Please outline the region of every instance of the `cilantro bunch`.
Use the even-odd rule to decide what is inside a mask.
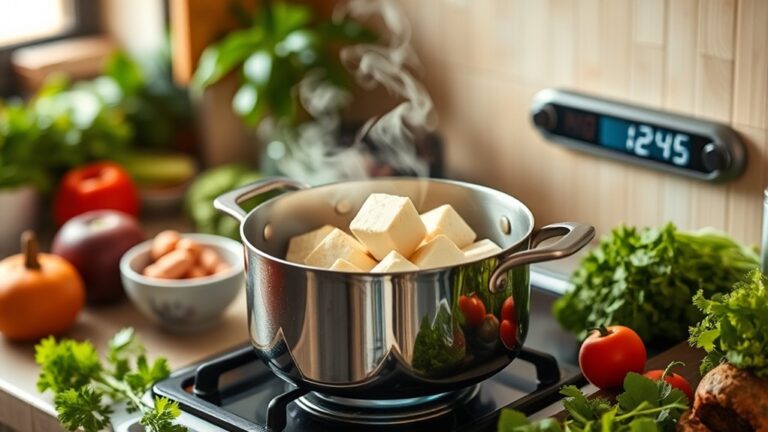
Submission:
[[[699,291],[694,298],[694,303],[705,315],[701,322],[691,329],[690,343],[706,350],[707,354],[701,365],[701,373],[704,374],[721,363],[727,361],[737,368],[751,370],[757,377],[768,378],[768,290],[766,286],[768,278],[758,270],[754,270],[742,281],[736,284],[732,292],[722,295],[715,295],[709,300],[704,297],[704,293]]]
[[[575,288],[556,301],[553,312],[560,324],[583,339],[587,334],[587,329],[606,324],[628,326],[637,332],[644,341],[660,344],[683,340],[688,336],[688,327],[698,322],[703,315],[692,303],[693,294],[700,290],[706,298],[728,291],[747,272],[758,267],[758,257],[755,251],[739,244],[723,233],[709,229],[691,233],[679,231],[671,222],[661,229],[639,229],[623,226],[618,227],[585,257],[571,279]]]
[[[531,423],[522,412],[511,410],[502,411],[498,426],[498,432],[600,432],[604,431],[623,432],[661,432],[674,431],[679,418],[688,407],[687,398],[681,391],[673,388],[663,379],[655,381],[635,373],[629,373],[624,381],[624,392],[616,397],[617,403],[613,404],[606,400],[598,398],[590,400],[574,386],[565,386],[560,393],[565,396],[563,404],[568,416],[562,424],[552,417]]]
[[[149,407],[141,401],[141,397],[155,381],[165,378],[171,373],[165,358],[159,358],[150,364],[145,355],[145,349],[138,341],[132,328],[127,328],[120,331],[109,341],[105,365],[101,360],[93,345],[89,341],[82,342],[66,339],[57,342],[52,336],[42,340],[36,347],[35,361],[42,367],[37,385],[39,391],[51,390],[54,394],[54,402],[59,421],[69,430],[81,429],[86,432],[96,432],[110,426],[110,416],[113,412],[109,402],[125,402],[129,411],[142,413],[141,424],[152,432],[182,432],[188,429],[172,422],[181,413],[177,403],[164,398],[155,398],[154,407]]]

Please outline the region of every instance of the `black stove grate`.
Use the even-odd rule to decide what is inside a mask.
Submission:
[[[295,388],[276,377],[258,357],[249,345],[217,357],[210,361],[181,370],[154,386],[153,393],[177,401],[183,410],[229,431],[262,431],[266,432],[302,430],[333,431],[354,430],[360,427],[314,415],[293,402],[307,394],[306,390]],[[403,426],[404,430],[470,430],[493,429],[501,407],[511,407],[530,415],[560,398],[558,392],[563,385],[585,383],[577,369],[559,364],[553,356],[525,347],[509,367],[482,383],[467,397],[468,391],[457,392],[457,397],[464,397],[459,405],[453,406],[438,418],[431,417],[422,421],[417,418]],[[376,430],[376,425],[366,425],[366,429]],[[391,424],[382,429],[396,430]],[[313,401],[323,400],[323,397],[313,397]],[[366,411],[360,411],[360,416],[366,416]]]

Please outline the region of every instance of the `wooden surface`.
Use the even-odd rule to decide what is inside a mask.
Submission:
[[[440,120],[439,130],[445,139],[448,175],[486,184],[516,195],[532,208],[540,224],[561,220],[579,220],[595,224],[601,234],[622,222],[641,225],[658,225],[670,220],[687,230],[709,225],[727,231],[743,242],[760,244],[762,191],[768,181],[768,41],[768,2],[761,0],[490,0],[479,2],[464,0],[399,1],[413,26],[414,44],[423,61],[424,81],[434,97]],[[725,185],[714,185],[580,154],[546,142],[531,127],[528,110],[534,93],[545,87],[563,87],[731,124],[742,136],[749,152],[749,165],[743,178]]]
[[[191,79],[202,51],[210,44],[216,41],[228,31],[237,27],[235,19],[231,12],[231,2],[227,1],[193,0],[170,0],[171,35],[173,72],[175,80],[181,84],[187,84]],[[253,2],[240,2],[244,5],[253,5]]]
[[[705,354],[703,350],[690,347],[687,342],[682,342],[659,354],[649,359],[646,364],[646,370],[653,370],[657,369],[664,370],[671,362],[678,361],[684,362],[685,366],[676,366],[672,371],[683,376],[691,385],[692,389],[696,389],[701,378],[699,371],[699,366]],[[595,390],[591,396],[603,396],[608,397],[615,396],[616,393],[599,391]]]

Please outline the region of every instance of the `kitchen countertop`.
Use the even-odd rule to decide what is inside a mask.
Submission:
[[[147,349],[150,360],[161,356],[167,358],[172,370],[197,362],[211,355],[245,343],[248,339],[246,304],[244,289],[225,311],[217,325],[207,330],[191,334],[171,333],[160,328],[142,315],[128,299],[113,305],[101,306],[87,306],[80,315],[76,325],[62,336],[79,340],[90,339],[98,350],[103,351],[109,339],[121,328],[132,326]],[[14,343],[0,335],[0,432],[5,431],[3,424],[19,432],[39,432],[62,431],[55,417],[51,393],[42,394],[37,391],[36,384],[39,369],[34,360],[34,343]],[[149,237],[170,226],[184,232],[191,231],[188,224],[176,217],[154,217],[150,220],[142,221],[146,233]]]
[[[80,340],[89,339],[101,351],[112,335],[122,328],[129,326],[134,327],[151,358],[162,356],[167,358],[172,369],[176,369],[246,342],[248,337],[244,290],[228,308],[217,325],[209,330],[192,334],[175,334],[160,329],[138,312],[128,300],[114,306],[88,307],[81,315],[75,327],[62,336]],[[40,394],[35,387],[39,368],[34,362],[34,343],[13,343],[0,337],[0,424],[5,424],[22,432],[29,432],[62,430],[56,421],[50,393]]]

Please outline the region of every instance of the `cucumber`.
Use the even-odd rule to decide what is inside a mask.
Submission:
[[[180,185],[191,179],[195,175],[196,169],[195,163],[191,156],[185,154],[175,153],[171,154],[147,153],[132,153],[121,159],[122,164],[126,170],[130,173],[134,180],[139,186],[146,187],[166,187]]]

